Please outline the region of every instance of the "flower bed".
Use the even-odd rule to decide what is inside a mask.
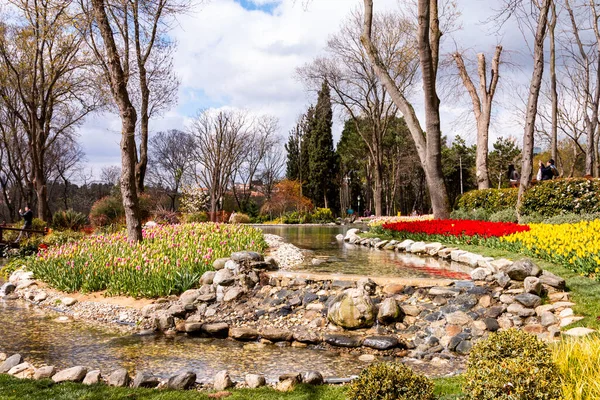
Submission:
[[[39,278],[58,290],[69,292],[79,291],[90,292],[106,290],[107,295],[127,295],[137,297],[157,297],[180,293],[196,285],[202,273],[211,268],[213,261],[217,258],[228,256],[233,252],[242,250],[263,251],[266,247],[261,231],[248,226],[205,223],[207,224],[187,224],[153,227],[143,231],[144,241],[140,243],[129,243],[124,232],[108,235],[89,236],[77,242],[50,248],[24,260],[23,264]]]
[[[428,215],[412,216],[390,216],[376,217],[368,221],[368,225],[373,227],[374,226],[380,226],[384,224],[399,222],[423,221],[428,220],[433,220],[433,214],[426,214]]]
[[[500,244],[511,251],[520,252],[561,264],[583,275],[593,275],[600,279],[600,238],[597,234],[600,230],[600,220],[584,221],[578,223],[554,225],[546,224],[530,224],[530,231],[517,233],[504,237],[500,240]]]
[[[529,231],[529,226],[512,223],[463,220],[431,220],[427,221],[397,222],[383,224],[382,229],[395,233],[407,238],[422,240],[426,238],[431,239],[432,237],[441,236],[445,238],[455,238],[461,241],[468,239],[470,240],[496,238],[520,232]]]

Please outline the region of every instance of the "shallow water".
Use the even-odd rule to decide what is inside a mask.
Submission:
[[[462,264],[454,263],[430,257],[424,257],[387,250],[382,250],[335,241],[338,234],[345,234],[349,227],[345,226],[278,226],[260,225],[263,232],[283,237],[286,241],[311,252],[304,263],[294,269],[316,272],[379,276],[390,276],[404,278],[445,278],[468,279],[468,273],[470,269]],[[327,261],[315,266],[312,261],[313,258]]]

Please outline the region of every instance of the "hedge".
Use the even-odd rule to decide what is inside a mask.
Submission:
[[[576,178],[560,179],[540,182],[533,186],[525,192],[523,203],[520,210],[522,215],[538,214],[545,217],[550,217],[567,213],[578,214],[588,214],[600,212],[600,179]],[[458,209],[464,210],[483,209],[492,213],[505,209],[516,207],[518,188],[508,189],[488,189],[471,191],[463,195],[457,203]]]

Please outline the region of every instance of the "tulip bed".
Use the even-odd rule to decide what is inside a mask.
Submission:
[[[233,252],[243,250],[262,252],[267,247],[261,231],[249,226],[204,223],[161,226],[150,228],[143,231],[144,240],[139,243],[129,243],[124,232],[110,235],[89,236],[80,241],[42,250],[36,255],[23,260],[27,269],[34,272],[35,276],[56,289],[67,292],[93,292],[106,290],[106,295],[125,295],[151,298],[180,293],[196,285],[204,272],[212,268],[212,262],[217,258],[229,256]]]
[[[554,225],[548,224],[531,224],[529,231],[512,234],[500,239],[501,246],[513,252],[523,253],[563,265],[578,273],[595,277],[600,280],[600,235],[600,220],[584,221],[578,223]]]
[[[494,239],[519,232],[524,232],[530,230],[529,226],[512,223],[479,221],[465,220],[428,220],[426,221],[398,222],[383,224],[382,229],[387,233],[391,233],[394,237],[416,240],[437,240],[449,243],[484,244]]]

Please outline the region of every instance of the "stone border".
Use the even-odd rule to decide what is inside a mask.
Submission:
[[[115,387],[148,388],[180,390],[200,389],[222,391],[232,388],[257,388],[268,385],[263,374],[246,374],[243,382],[235,382],[231,379],[230,374],[226,369],[215,374],[212,384],[204,384],[196,382],[197,375],[191,371],[186,371],[172,376],[166,379],[162,379],[157,376],[147,372],[138,372],[133,379],[125,368],[118,368],[105,377],[100,370],[90,370],[83,366],[75,366],[58,371],[54,366],[43,365],[37,368],[24,360],[20,354],[14,354],[9,357],[5,353],[0,353],[0,374],[6,374],[21,379],[52,379],[54,383],[71,382],[83,383],[84,385],[105,384]],[[325,380],[320,372],[314,371],[309,371],[302,373],[281,375],[278,382],[270,386],[279,391],[284,392],[293,390],[297,384],[302,383],[314,385],[346,383],[352,379],[337,379]]]

